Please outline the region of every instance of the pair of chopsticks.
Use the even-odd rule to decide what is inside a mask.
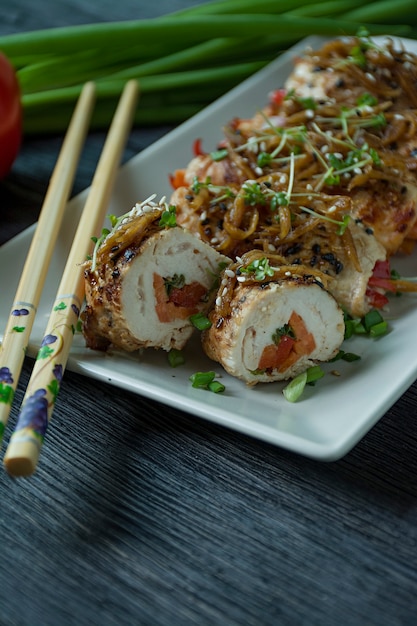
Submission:
[[[92,237],[101,229],[122,155],[133,120],[139,89],[138,82],[133,80],[126,83],[108,133],[73,241],[57,293],[20,410],[14,432],[10,438],[4,459],[5,468],[12,477],[29,476],[35,471],[48,424],[51,418],[65,369],[84,296],[84,283],[82,263],[91,251]],[[82,147],[87,134],[95,102],[95,87],[93,83],[86,83],[81,93],[68,128],[45,198],[8,320],[0,352],[0,442],[3,435],[8,419],[48,269],[73,182]]]

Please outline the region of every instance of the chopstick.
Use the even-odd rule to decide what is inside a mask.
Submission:
[[[73,184],[76,170],[91,118],[96,92],[94,83],[89,82],[84,85],[71,119],[53,172],[37,223],[11,309],[0,350],[0,369],[3,381],[2,398],[0,405],[0,443],[6,427],[29,341],[35,317],[51,258]]]
[[[84,295],[84,283],[82,263],[91,251],[92,242],[91,238],[102,226],[123,150],[133,120],[138,94],[138,83],[134,79],[126,83],[110,128],[73,241],[44,335],[26,391],[16,425],[8,445],[4,459],[5,468],[11,476],[17,477],[30,476],[35,470],[38,462],[43,441],[55,404],[68,358]]]

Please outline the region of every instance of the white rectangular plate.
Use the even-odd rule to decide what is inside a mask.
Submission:
[[[402,394],[417,377],[417,304],[415,295],[392,299],[389,317],[391,332],[379,340],[355,338],[346,343],[345,349],[360,354],[361,360],[354,363],[339,362],[326,366],[327,374],[316,386],[307,389],[300,401],[293,404],[286,402],[282,394],[283,384],[277,383],[248,388],[245,384],[225,374],[222,368],[205,357],[197,336],[186,349],[186,365],[173,369],[168,365],[166,353],[152,350],[140,354],[100,353],[86,349],[81,334],[76,335],[68,364],[68,369],[137,393],[265,441],[313,458],[330,461],[340,458],[352,448]],[[185,165],[192,159],[191,147],[195,138],[202,138],[204,150],[211,151],[222,136],[221,127],[234,117],[250,117],[266,103],[268,92],[281,86],[292,68],[294,57],[308,45],[318,46],[322,40],[318,38],[309,38],[284,54],[268,66],[128,162],[119,173],[108,213],[121,214],[153,193],[157,193],[158,198],[171,193],[168,174]],[[88,189],[70,202],[63,223],[32,334],[29,354],[34,356],[41,341],[79,216],[87,194]],[[7,279],[3,273],[0,303],[0,330],[5,327],[34,228],[30,227],[0,248],[0,267],[7,268]],[[189,377],[194,372],[209,369],[220,373],[227,390],[222,395],[192,388]],[[395,262],[395,267],[403,276],[416,274],[416,255]],[[417,52],[417,41],[404,41],[409,50]],[[340,376],[331,373],[336,368]]]

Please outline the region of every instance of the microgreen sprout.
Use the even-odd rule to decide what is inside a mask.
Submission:
[[[320,177],[315,187],[316,191],[320,191],[324,184],[330,186],[339,185],[341,180],[341,176],[352,173],[358,173],[363,167],[370,166],[382,166],[382,161],[377,150],[364,143],[359,149],[346,131],[344,140],[333,136],[331,138],[331,143],[338,145],[343,152],[347,151],[346,157],[340,152],[326,152],[327,163],[319,150],[313,145],[309,146],[324,168],[324,172]],[[313,128],[315,132],[321,135],[329,142],[329,137],[320,127],[317,123],[314,123]],[[321,118],[323,121],[327,118]]]
[[[253,261],[248,265],[239,269],[239,274],[252,274],[256,280],[262,281],[268,276],[274,276],[274,270],[270,266],[269,261],[266,257],[262,257]]]
[[[111,231],[107,228],[103,228],[100,237],[94,237],[96,236],[91,237],[91,239],[95,245],[94,247],[93,254],[91,258],[91,267],[92,271],[94,271],[96,267],[97,259],[97,251]]]
[[[215,185],[211,183],[211,178],[207,177],[205,181],[199,181],[197,177],[195,176],[192,183],[191,188],[194,193],[198,195],[202,189],[206,189],[215,196],[215,200],[211,201],[210,205],[211,204],[219,203],[224,200],[234,199],[236,194],[231,188],[227,186],[223,186]]]
[[[367,128],[371,127],[376,128],[381,128],[385,126],[387,122],[384,113],[380,112],[369,116],[358,116],[357,107],[351,108],[342,107],[339,116],[329,117],[317,116],[316,121],[318,122],[331,123],[342,128],[342,130],[346,137],[349,137],[349,125],[355,128]]]
[[[262,205],[266,205],[266,198],[264,192],[261,187],[261,183],[254,181],[246,181],[242,186],[244,202],[247,205],[251,206]]]
[[[311,97],[301,97],[296,94],[295,89],[290,89],[287,93],[284,100],[292,100],[298,103],[303,109],[310,110],[315,110],[317,107],[317,102]]]
[[[211,159],[214,161],[220,161],[224,159],[228,156],[228,151],[225,147],[224,149],[220,149],[212,152],[210,154]]]
[[[359,96],[356,101],[356,104],[359,108],[364,107],[371,107],[375,106],[378,102],[378,99],[373,95],[367,92],[365,92]]]
[[[339,235],[343,235],[345,231],[349,224],[351,218],[349,214],[345,214],[341,220],[336,220],[326,215],[319,213],[308,207],[304,206],[300,206],[300,209],[308,213],[314,217],[327,221],[336,225],[338,225],[337,234]]]
[[[159,227],[173,227],[177,226],[176,217],[176,205],[169,205],[162,213],[159,222]]]
[[[264,112],[260,112],[270,132],[263,132],[253,136],[245,143],[235,148],[236,153],[247,150],[252,151],[257,151],[262,144],[269,141],[275,136],[279,138],[279,143],[270,153],[262,151],[258,154],[262,154],[265,162],[262,166],[258,160],[257,164],[262,167],[268,164],[273,160],[276,160],[277,155],[281,153],[284,147],[290,146],[291,152],[296,152],[299,145],[304,143],[307,135],[307,129],[305,125],[301,125],[287,128],[274,125],[272,121]],[[269,159],[265,156],[269,154]]]

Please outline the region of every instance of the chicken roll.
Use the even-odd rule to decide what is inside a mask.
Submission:
[[[231,265],[225,272],[214,307],[209,316],[211,327],[202,334],[202,344],[207,356],[220,363],[227,372],[250,385],[292,378],[318,362],[327,361],[336,355],[344,339],[344,321],[343,312],[325,286],[318,273],[313,274],[300,266],[273,266],[274,258],[261,256],[257,250],[244,256],[241,262]]]
[[[199,313],[206,314],[215,295],[219,272],[230,260],[185,230],[175,225],[175,215],[172,207],[157,205],[152,200],[137,205],[132,211],[117,222],[114,228],[98,245],[93,259],[87,262],[85,267],[86,307],[82,315],[84,336],[88,347],[105,351],[110,345],[128,351],[133,351],[147,347],[160,348],[167,351],[173,348],[182,349],[193,332],[190,316]]]

